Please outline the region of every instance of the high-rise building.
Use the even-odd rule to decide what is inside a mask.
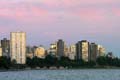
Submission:
[[[106,51],[104,47],[102,45],[98,45],[98,51],[97,56],[105,56]]]
[[[72,45],[69,47],[69,51],[68,56],[71,60],[75,60],[76,52],[76,46],[75,45]]]
[[[57,56],[57,43],[52,43],[54,44],[50,44],[50,48],[48,52],[49,54]]]
[[[65,55],[64,52],[64,48],[65,50],[64,46],[64,42],[61,38],[59,41],[58,39],[57,46],[57,56],[60,57]]]
[[[36,48],[35,52],[35,56],[41,58],[45,58],[45,49],[43,47],[40,47]]]
[[[2,55],[2,48],[0,46],[0,58]]]
[[[64,56],[67,57],[69,56],[69,48],[64,42]]]
[[[11,32],[10,37],[10,53],[12,62],[14,60],[16,60],[16,63],[19,64],[25,64],[26,62],[26,33],[24,32]]]
[[[89,48],[89,42],[85,41],[87,40],[81,40],[83,41],[79,41],[76,45],[76,58],[77,60],[82,59],[85,61],[88,61],[89,59],[89,51],[90,53]]]
[[[77,44],[76,42],[76,60],[82,59],[81,50],[81,43],[80,40]]]
[[[97,44],[93,43],[92,43],[90,45],[90,52],[89,59],[92,61],[96,61],[98,51],[97,53],[97,47],[98,49]]]
[[[3,38],[5,39],[1,40],[2,54],[3,56],[10,57],[10,40],[7,40],[7,38]]]

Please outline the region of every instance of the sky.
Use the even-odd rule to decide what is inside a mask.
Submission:
[[[68,45],[73,44],[80,40],[82,40],[86,39],[91,42],[95,42],[102,45],[106,48],[106,50],[111,52],[112,51],[115,55],[120,57],[120,30],[120,0],[0,0],[0,39],[4,38],[5,37],[9,38],[10,34],[10,32],[22,31],[27,33],[27,45],[41,45],[41,44],[47,47],[49,46],[49,44],[57,40],[58,39],[63,39]]]

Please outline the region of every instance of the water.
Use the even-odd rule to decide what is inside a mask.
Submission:
[[[35,70],[25,71],[13,72],[15,71],[11,72],[0,72],[0,80],[120,80],[120,70],[116,69],[106,69],[108,70],[102,69],[86,69],[82,70]]]

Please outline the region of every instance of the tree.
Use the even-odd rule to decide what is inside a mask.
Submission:
[[[88,64],[89,67],[94,67],[96,64],[96,62],[94,61],[89,61]]]
[[[107,60],[105,56],[101,56],[96,59],[98,60],[96,60],[98,65],[103,66],[107,65]]]
[[[59,65],[62,66],[67,67],[71,66],[71,61],[68,57],[62,56],[61,58],[60,56]]]
[[[112,62],[112,65],[118,67],[120,67],[120,59],[118,58],[114,58]]]
[[[47,55],[45,58],[45,62],[47,66],[55,66],[57,64],[58,60],[54,55]]]
[[[6,57],[2,57],[4,56],[0,57],[0,67],[2,68],[9,69],[10,66],[10,62],[8,58]]]
[[[33,57],[31,63],[31,67],[33,67],[33,68],[38,66],[39,65],[39,61],[38,57],[34,56],[36,57]]]
[[[28,57],[27,56],[26,61],[27,66],[32,66],[32,59]]]
[[[114,61],[115,60],[110,57],[107,57],[106,55],[106,60],[108,65],[110,66],[114,66],[114,62],[113,64]]]
[[[82,59],[78,59],[80,60],[77,60],[78,65],[81,66],[85,66],[85,61]]]

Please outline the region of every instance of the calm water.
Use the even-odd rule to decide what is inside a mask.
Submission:
[[[120,70],[114,69],[115,70],[109,69],[106,70],[102,69],[98,70],[94,69],[87,69],[85,70],[36,70],[28,71],[12,72],[0,72],[0,80],[120,80]]]

